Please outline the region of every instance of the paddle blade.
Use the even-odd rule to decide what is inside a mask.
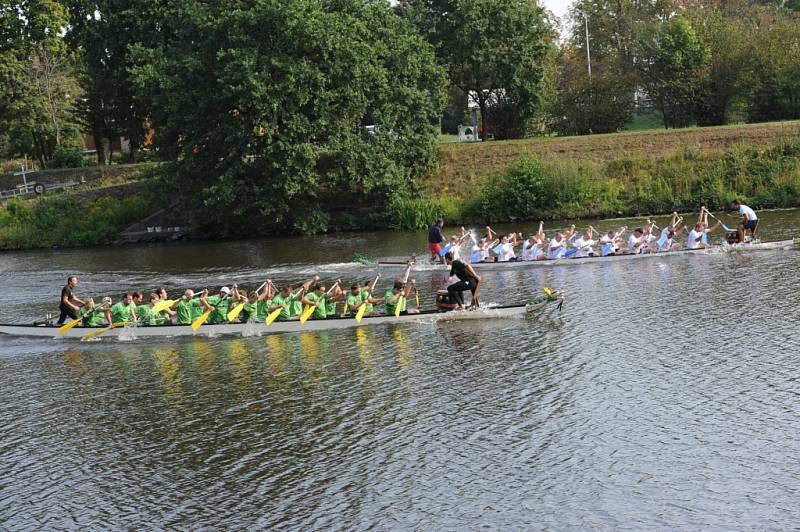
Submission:
[[[98,337],[104,334],[114,328],[122,327],[126,325],[126,322],[116,322],[118,323],[113,323],[109,326],[105,328],[90,332],[85,334],[80,340],[83,341],[90,340]]]
[[[203,325],[208,319],[212,311],[213,310],[208,310],[197,319],[191,325],[192,330],[195,331]]]
[[[77,325],[81,321],[79,318],[68,323],[63,325],[59,328],[59,332],[62,334],[66,333],[68,331]]]
[[[303,324],[310,318],[314,311],[316,307],[312,305],[307,305],[299,320],[301,324]]]
[[[245,304],[246,303],[240,303],[240,304],[233,308],[227,315],[227,320],[232,322],[233,321],[238,317],[244,308]]]
[[[153,312],[159,313],[173,306],[177,302],[174,300],[164,300],[166,301],[161,301],[156,304],[153,308]]]
[[[418,292],[415,291],[415,297],[416,307],[419,308],[420,304],[419,296]]]
[[[544,287],[543,290],[545,294],[549,297],[551,297],[553,294],[552,290],[550,288],[546,287]]]
[[[271,325],[277,318],[280,314],[282,310],[283,309],[279,308],[270,313],[269,315],[266,319],[265,321],[266,325]]]
[[[395,316],[398,317],[400,316],[402,307],[405,302],[405,297],[401,296],[398,299],[397,304],[395,310]]]
[[[364,316],[367,305],[366,304],[362,304],[362,305],[356,314],[355,319],[359,324],[361,322]]]

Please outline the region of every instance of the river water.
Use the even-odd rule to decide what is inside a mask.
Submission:
[[[677,530],[790,529],[800,524],[800,396],[800,328],[795,286],[800,265],[799,251],[666,257],[637,261],[486,273],[486,301],[509,305],[539,294],[544,284],[568,290],[563,311],[519,319],[456,323],[386,325],[355,330],[231,339],[202,337],[154,341],[82,343],[0,338],[0,529],[103,528],[458,529],[602,529]],[[407,255],[424,247],[424,233],[379,233],[254,241],[0,254],[0,322],[27,322],[53,310],[66,275],[79,274],[79,294],[97,296],[164,285],[174,290],[234,283],[257,285],[265,278],[301,280],[315,273],[345,281],[370,279],[375,268],[349,263],[354,254]],[[763,212],[763,237],[800,233],[800,211]],[[427,306],[433,290],[445,284],[444,273],[423,270],[415,273]]]

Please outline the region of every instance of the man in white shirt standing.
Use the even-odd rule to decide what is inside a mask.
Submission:
[[[755,240],[756,235],[759,222],[758,218],[754,210],[748,206],[744,205],[738,200],[734,200],[733,207],[738,210],[738,211],[741,216],[741,220],[738,226],[738,232],[739,242],[745,242],[745,233],[748,228],[751,232],[751,239]]]

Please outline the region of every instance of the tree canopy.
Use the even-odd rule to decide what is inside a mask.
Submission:
[[[435,63],[433,49],[384,3],[355,0],[315,1],[263,0],[220,4],[212,1],[185,0],[170,2],[164,14],[164,36],[160,43],[138,43],[131,48],[133,77],[139,91],[150,98],[159,152],[175,161],[177,182],[189,203],[197,202],[197,223],[221,232],[264,218],[305,233],[326,229],[327,221],[322,202],[348,201],[353,194],[380,207],[391,197],[412,191],[415,179],[432,168],[439,119],[447,96],[444,71]]]

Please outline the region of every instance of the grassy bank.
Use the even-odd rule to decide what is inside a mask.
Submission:
[[[648,131],[574,137],[554,137],[478,143],[445,144],[440,146],[440,164],[438,172],[422,183],[426,191],[437,196],[444,194],[466,198],[489,177],[503,172],[522,157],[533,157],[545,163],[601,164],[622,159],[639,159],[649,161],[688,152],[719,154],[739,146],[768,147],[795,141],[800,137],[800,121],[758,124]]]
[[[423,182],[424,198],[392,204],[390,211],[398,226],[412,228],[423,218],[440,215],[451,221],[464,223],[503,222],[519,220],[578,218],[668,213],[674,210],[692,211],[702,204],[715,208],[728,207],[733,198],[740,198],[758,208],[800,207],[800,122],[777,123],[637,132],[579,137],[568,137],[440,146],[440,170]]]

